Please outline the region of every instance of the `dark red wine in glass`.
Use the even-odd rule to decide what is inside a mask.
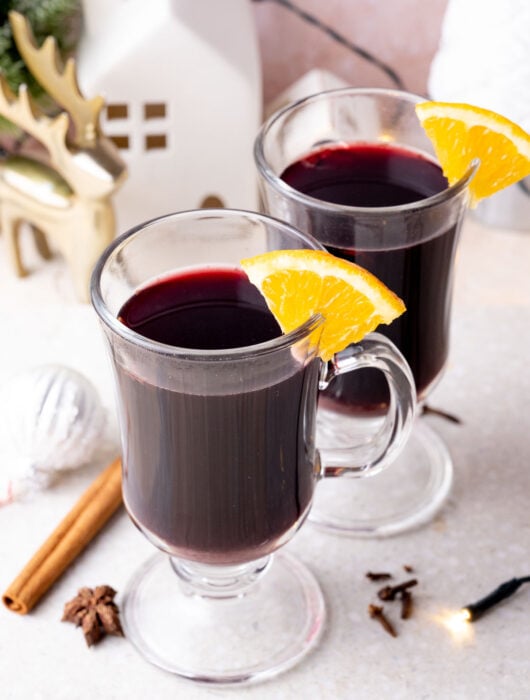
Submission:
[[[447,359],[453,262],[457,239],[456,224],[449,225],[435,236],[411,245],[392,245],[392,229],[386,229],[386,248],[341,248],[328,246],[321,233],[325,228],[316,208],[312,213],[311,230],[326,246],[329,252],[358,264],[372,272],[403,300],[407,308],[406,312],[389,326],[382,325],[377,330],[392,340],[405,356],[414,375],[418,396],[422,398],[439,375]],[[414,203],[447,189],[447,181],[438,165],[424,156],[405,148],[387,144],[357,143],[349,145],[325,147],[290,165],[281,176],[291,187],[318,200],[350,207],[396,207]],[[381,372],[368,369],[337,378],[320,399],[321,405],[349,413],[380,411],[386,407],[388,400],[387,384]]]
[[[253,560],[274,551],[292,530],[300,525],[308,511],[314,488],[314,452],[311,446],[315,420],[319,362],[314,361],[303,367],[292,357],[292,366],[281,381],[263,378],[261,388],[226,394],[183,393],[152,385],[118,366],[116,372],[125,415],[121,416],[127,450],[123,480],[124,501],[133,520],[159,546],[175,556],[212,564],[229,564]],[[127,327],[150,339],[168,345],[199,350],[222,350],[251,346],[278,337],[282,332],[261,296],[242,271],[230,268],[204,268],[178,272],[138,291],[123,305],[118,316]],[[127,425],[142,426],[142,431],[127,430]]]

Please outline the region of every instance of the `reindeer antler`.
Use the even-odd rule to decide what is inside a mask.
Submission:
[[[22,14],[14,11],[9,11],[9,18],[13,31],[17,46],[28,68],[32,74],[52,98],[70,115],[75,127],[75,144],[82,147],[92,145],[97,138],[99,130],[99,115],[104,104],[104,99],[100,95],[87,100],[81,93],[77,81],[74,58],[68,59],[63,69],[62,64],[54,37],[48,36],[40,48],[37,47],[32,30],[28,21]]]
[[[26,85],[21,85],[17,97],[11,90],[4,76],[0,74],[0,114],[36,139],[47,148],[52,157],[56,150],[58,144],[65,141],[69,124],[68,117],[64,112],[53,118],[46,116],[34,105]]]

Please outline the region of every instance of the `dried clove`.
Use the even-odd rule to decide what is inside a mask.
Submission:
[[[428,405],[424,404],[421,410],[421,415],[434,415],[445,419],[456,424],[461,425],[463,421],[457,416],[440,409],[435,408]]]
[[[412,616],[413,606],[413,596],[409,590],[403,590],[400,596],[401,598],[401,619],[408,619]]]
[[[386,585],[378,590],[377,594],[379,599],[385,602],[399,600],[401,605],[400,618],[403,620],[409,619],[413,613],[414,598],[410,589],[418,584],[417,578],[411,578],[395,585]],[[389,635],[396,637],[398,636],[396,630],[393,625],[385,614],[383,606],[369,604],[368,610],[370,617],[377,620]],[[394,578],[391,572],[380,571],[374,572],[368,571],[365,576],[372,581],[382,581]],[[401,567],[408,573],[412,573],[416,570],[411,566],[406,564]]]
[[[394,586],[386,586],[379,590],[377,595],[381,600],[388,601],[395,600],[396,597],[404,591],[418,584],[418,580],[414,578],[401,583]]]
[[[392,578],[392,574],[391,574],[387,572],[372,572],[370,571],[366,573],[366,577],[371,580],[374,581],[378,581],[387,580]]]
[[[383,607],[371,604],[368,607],[368,612],[371,618],[377,620],[381,625],[385,631],[389,634],[394,637],[398,636],[396,631],[392,624],[388,619],[384,613]]]

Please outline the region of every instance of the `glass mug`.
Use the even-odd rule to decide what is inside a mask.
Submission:
[[[239,259],[274,249],[321,248],[317,241],[286,224],[260,214],[231,210],[203,210],[177,213],[145,223],[121,236],[103,253],[92,275],[91,296],[106,338],[114,370],[123,454],[123,498],[131,520],[160,551],[135,574],[125,593],[121,607],[127,636],[149,661],[180,676],[212,684],[238,684],[266,678],[293,665],[316,643],[325,619],[324,602],[316,579],[296,558],[277,550],[289,541],[308,515],[316,485],[321,477],[368,473],[382,469],[407,437],[413,418],[415,391],[409,367],[390,342],[375,333],[347,356],[323,365],[314,346],[324,319],[317,315],[289,334],[281,335],[259,292],[238,269]],[[391,407],[383,430],[372,443],[326,452],[324,460],[314,446],[317,393],[340,375],[366,366],[380,368],[389,382]],[[164,316],[170,308],[185,316]],[[143,318],[158,326],[138,326]],[[185,336],[187,347],[178,346]]]
[[[375,274],[406,303],[407,311],[391,324],[378,329],[400,349],[412,369],[420,405],[440,379],[448,356],[454,255],[468,199],[468,184],[477,165],[473,164],[461,181],[449,188],[433,154],[432,147],[415,113],[415,105],[421,98],[403,92],[383,89],[345,88],[320,93],[293,103],[270,117],[256,139],[255,155],[265,211],[316,237],[331,253],[355,262]],[[390,535],[421,524],[432,518],[446,499],[452,482],[453,466],[444,442],[422,420],[418,420],[396,464],[377,479],[352,482],[346,487],[329,482],[318,492],[310,519],[329,530],[360,536]],[[323,449],[350,441],[353,435],[368,437],[378,424],[389,395],[379,374],[368,371],[339,378],[321,398],[318,415],[317,445]]]

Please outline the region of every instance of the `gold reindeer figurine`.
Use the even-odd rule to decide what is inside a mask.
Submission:
[[[0,227],[5,236],[11,261],[17,275],[22,276],[27,272],[22,262],[18,240],[21,224],[25,222],[32,227],[38,251],[46,258],[50,256],[47,240],[63,255],[71,270],[77,295],[81,301],[88,301],[90,276],[97,258],[115,236],[115,217],[110,197],[126,178],[126,168],[114,144],[100,132],[99,116],[105,102],[100,95],[87,100],[81,93],[77,82],[74,59],[68,59],[63,71],[55,40],[50,35],[38,49],[29,22],[22,14],[11,11],[9,17],[18,49],[28,69],[45,90],[63,110],[57,116],[49,117],[35,105],[24,84],[15,96],[3,76],[0,76],[0,114],[37,140],[47,151],[47,164],[38,159],[12,155],[0,161]]]

